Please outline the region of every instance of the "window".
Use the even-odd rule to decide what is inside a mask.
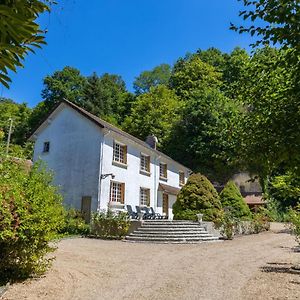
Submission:
[[[163,178],[167,178],[167,164],[163,163],[160,163],[160,177]]]
[[[185,176],[184,172],[180,171],[179,174],[179,185],[184,185],[185,183]]]
[[[141,171],[150,172],[150,156],[145,155],[141,154],[140,165],[140,169]]]
[[[43,153],[48,153],[50,149],[50,142],[44,142],[43,149]]]
[[[124,197],[125,187],[125,183],[123,183],[115,182],[111,181],[110,192],[110,202],[116,202],[124,204]]]
[[[118,143],[114,142],[113,149],[113,161],[118,162],[124,164],[128,163],[127,162],[127,147],[126,145],[122,145]]]
[[[144,188],[140,188],[140,205],[143,206],[150,206],[150,189]]]

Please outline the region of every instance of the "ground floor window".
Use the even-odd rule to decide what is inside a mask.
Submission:
[[[125,183],[123,183],[111,181],[110,192],[110,201],[112,202],[116,202],[124,204],[124,197],[125,187]]]
[[[140,188],[140,205],[143,206],[150,206],[150,189],[144,188]]]

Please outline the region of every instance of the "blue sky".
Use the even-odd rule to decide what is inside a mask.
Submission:
[[[241,35],[229,30],[230,22],[241,24],[241,19],[237,16],[242,4],[236,0],[86,0],[57,0],[58,5],[54,6],[52,12],[41,17],[40,22],[43,29],[49,29],[46,37],[47,45],[33,54],[28,55],[24,63],[24,69],[19,68],[17,74],[12,74],[12,83],[9,90],[3,87],[0,88],[0,96],[8,97],[18,102],[26,102],[33,108],[41,99],[42,81],[45,76],[68,65],[79,69],[83,75],[89,75],[95,71],[100,75],[105,72],[121,75],[125,81],[129,90],[132,90],[132,82],[143,70],[148,70],[161,63],[173,64],[179,57],[184,56],[186,52],[192,52],[200,48],[205,49],[214,46],[225,52],[230,52],[234,47],[238,46],[249,49],[249,45],[252,41],[249,35]]]

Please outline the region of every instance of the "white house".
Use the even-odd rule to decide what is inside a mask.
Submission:
[[[34,154],[34,161],[41,159],[47,163],[48,168],[54,171],[54,184],[59,186],[66,205],[80,209],[89,218],[91,211],[107,209],[108,205],[114,209],[123,209],[127,203],[134,207],[138,206],[152,206],[156,212],[167,215],[172,220],[172,206],[181,187],[186,182],[191,170],[155,149],[155,139],[148,138],[147,143],[140,140],[93,115],[69,101],[63,100],[53,110],[31,136],[30,140],[35,141]]]

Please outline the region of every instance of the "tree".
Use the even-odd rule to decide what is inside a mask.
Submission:
[[[148,135],[153,134],[158,137],[159,147],[163,148],[169,138],[173,126],[179,119],[179,114],[182,104],[173,91],[162,85],[150,88],[150,92],[140,95],[133,104],[130,116],[126,118],[124,123],[123,128],[140,139],[145,140]]]
[[[8,130],[9,132],[10,123],[9,119],[11,118],[13,121],[13,132],[11,138],[11,142],[16,144],[23,145],[26,140],[27,135],[30,129],[29,126],[28,121],[31,113],[31,109],[24,103],[19,104],[10,99],[4,98],[0,98],[0,126],[5,134],[5,138],[7,138]]]
[[[227,180],[231,176],[235,169],[235,145],[236,123],[239,113],[239,106],[234,102],[226,97],[217,89],[200,90],[191,97],[190,97],[182,111],[180,120],[174,127],[172,133],[172,137],[166,147],[167,153],[179,161],[185,164],[194,170],[206,174],[210,179],[217,180],[222,182]]]
[[[241,116],[237,143],[240,150],[239,156],[243,162],[247,164],[246,168],[254,173],[259,174],[264,183],[263,187],[268,187],[268,179],[278,168],[285,169],[294,169],[299,166],[300,136],[299,128],[300,124],[299,109],[299,103],[295,94],[290,92],[290,87],[293,83],[293,74],[282,65],[280,61],[285,59],[286,52],[282,50],[278,50],[270,48],[264,48],[256,51],[252,58],[240,83],[240,96],[244,104],[244,112]]]
[[[293,47],[299,54],[300,48],[299,39],[300,41],[300,25],[299,21],[300,15],[300,4],[298,0],[238,0],[242,1],[246,9],[240,12],[239,14],[244,20],[248,20],[252,22],[252,26],[236,26],[231,23],[231,28],[241,33],[250,33],[252,36],[257,34],[258,39],[254,46],[262,44],[264,45],[272,43],[274,45],[279,44],[285,47]],[[259,25],[254,24],[258,20]]]
[[[209,221],[214,221],[221,217],[220,216],[222,208],[219,197],[218,193],[208,179],[204,176],[198,173],[199,174],[193,174],[188,178],[187,183],[183,186],[178,195],[176,201],[173,206],[174,219],[191,220],[197,220],[196,214],[204,214],[203,219]]]
[[[219,72],[212,66],[207,63],[203,62],[197,55],[192,55],[184,59],[179,59],[174,66],[172,74],[170,78],[170,87],[175,90],[176,94],[182,99],[186,99],[191,96],[191,94],[200,89],[203,90],[207,88],[212,88],[221,86],[221,78],[222,74]]]
[[[225,208],[229,207],[232,215],[233,216],[239,219],[248,219],[251,217],[251,213],[249,208],[242,196],[239,189],[234,182],[230,180],[225,186],[223,190],[221,191],[220,196],[221,203],[223,207],[224,208]]]
[[[0,42],[0,81],[4,86],[9,87],[10,78],[8,75],[8,69],[16,72],[16,68],[22,66],[22,61],[29,52],[34,52],[32,48],[36,47],[40,48],[41,44],[45,44],[43,33],[44,33],[36,22],[36,19],[43,13],[50,10],[49,4],[53,1],[47,0],[43,1],[33,0],[1,0],[0,15],[0,33],[1,37]]]
[[[151,87],[154,87],[158,85],[167,85],[170,77],[171,75],[171,69],[170,65],[166,64],[162,64],[158,66],[149,71],[145,71],[141,73],[138,77],[136,77],[134,82],[133,85],[135,92],[138,95],[149,92]]]

